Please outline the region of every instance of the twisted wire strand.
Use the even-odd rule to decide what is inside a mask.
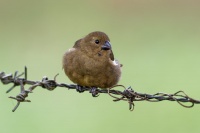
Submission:
[[[178,91],[173,94],[161,93],[161,92],[154,94],[150,94],[142,93],[134,91],[131,87],[126,88],[125,86],[121,85],[116,85],[112,87],[107,89],[96,89],[94,95],[91,90],[91,88],[87,87],[83,87],[83,91],[90,91],[88,92],[93,94],[91,95],[95,97],[96,97],[101,93],[105,93],[114,98],[113,102],[122,101],[127,101],[129,105],[129,110],[134,110],[134,101],[145,101],[154,102],[167,101],[165,100],[171,101],[175,101],[182,106],[187,108],[191,108],[192,107],[196,104],[200,104],[200,100],[194,100],[196,99],[190,97],[183,91]],[[53,80],[49,80],[48,77],[44,76],[41,81],[36,81],[28,80],[27,77],[27,68],[26,66],[24,72],[18,75],[18,71],[14,72],[14,76],[11,74],[7,74],[4,72],[0,72],[0,79],[3,85],[12,84],[13,84],[13,86],[5,92],[8,93],[14,89],[15,87],[20,86],[20,92],[17,96],[13,97],[13,96],[8,97],[17,101],[17,103],[15,107],[14,107],[12,111],[14,112],[19,106],[21,102],[30,102],[32,101],[26,99],[28,96],[28,94],[33,92],[33,90],[39,86],[50,91],[51,91],[58,87],[62,87],[70,89],[77,89],[77,85],[73,84],[59,83],[56,82],[56,78],[59,74],[55,75],[55,76]],[[123,91],[113,89],[117,87],[120,87],[124,89]],[[24,89],[25,85],[30,85],[29,89]],[[183,103],[191,103],[191,105],[186,105]],[[24,78],[21,78],[22,75],[25,75]]]

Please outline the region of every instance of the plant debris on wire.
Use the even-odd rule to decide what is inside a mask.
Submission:
[[[87,91],[92,94],[93,97],[97,97],[100,93],[104,93],[114,98],[113,102],[114,101],[127,101],[129,104],[129,110],[133,111],[134,107],[134,101],[141,101],[158,102],[166,100],[171,101],[175,101],[182,106],[188,108],[190,108],[194,106],[194,104],[200,104],[200,100],[196,100],[190,97],[185,93],[182,91],[175,92],[174,94],[159,93],[153,94],[140,93],[135,91],[130,87],[126,88],[122,85],[116,85],[111,88],[105,89],[96,89],[94,94],[93,89],[91,92],[91,88],[87,87],[84,87],[83,91]],[[50,91],[51,91],[58,87],[64,87],[70,89],[76,89],[77,91],[78,86],[74,84],[57,83],[56,80],[56,76],[57,78],[58,74],[54,77],[54,79],[50,80],[46,77],[47,76],[43,77],[41,81],[32,81],[27,79],[27,68],[26,66],[24,72],[18,75],[18,71],[15,72],[13,77],[13,74],[5,74],[5,72],[0,72],[0,78],[1,82],[5,85],[8,84],[14,84],[11,88],[6,91],[6,93],[8,93],[14,89],[15,87],[20,86],[20,93],[14,97],[10,96],[9,98],[13,99],[17,101],[16,105],[12,111],[14,112],[19,106],[21,102],[30,102],[32,101],[25,99],[27,98],[29,93],[32,93],[35,88],[39,86]],[[125,90],[122,91],[113,89],[117,87],[121,87]],[[25,90],[25,85],[29,85],[31,86],[26,89]],[[190,105],[186,105],[183,103],[190,103]],[[24,75],[24,79],[20,77]]]

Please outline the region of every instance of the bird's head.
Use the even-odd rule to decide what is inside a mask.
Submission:
[[[109,58],[112,53],[112,48],[111,46],[109,37],[104,33],[103,32],[95,31],[97,32],[93,32],[89,34],[80,40],[80,46],[81,50],[85,52],[90,56],[101,56],[105,57],[108,56]]]

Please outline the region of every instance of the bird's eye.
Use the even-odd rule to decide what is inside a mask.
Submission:
[[[99,40],[95,40],[95,43],[98,44],[99,44],[100,41]]]

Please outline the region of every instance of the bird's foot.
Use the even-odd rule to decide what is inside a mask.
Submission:
[[[90,92],[90,94],[91,92],[93,97],[98,97],[99,96],[98,92],[97,87],[91,87]]]
[[[82,86],[78,85],[76,87],[76,91],[80,93],[84,92],[85,90],[86,89]]]

